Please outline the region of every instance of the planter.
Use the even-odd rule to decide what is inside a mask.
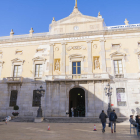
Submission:
[[[12,115],[14,116],[18,116],[19,113],[17,112],[13,112]]]

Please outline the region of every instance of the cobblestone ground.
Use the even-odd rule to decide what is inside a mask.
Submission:
[[[93,131],[94,124],[90,123],[50,123],[50,126],[51,130],[49,131],[47,131],[48,125],[48,123],[26,123],[12,122],[8,122],[8,124],[6,125],[2,122],[0,122],[0,140],[127,140],[135,140],[140,139],[140,138],[133,134],[135,133],[130,134],[129,124],[118,124],[117,127],[117,133],[114,133],[112,134],[109,127],[106,127],[106,132],[103,134],[101,131],[101,124],[96,124],[97,131]]]

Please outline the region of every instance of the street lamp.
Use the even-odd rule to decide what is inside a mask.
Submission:
[[[39,98],[40,103],[39,101],[39,108],[37,112],[37,117],[42,117],[42,113],[41,102],[41,97],[43,96],[44,98],[45,91],[41,85],[40,88],[41,89],[37,89],[37,93]]]
[[[107,112],[108,116],[108,118],[111,112],[111,101],[112,89],[114,88],[110,87],[110,86],[109,82],[104,89],[106,97],[107,95],[108,97],[108,108]]]

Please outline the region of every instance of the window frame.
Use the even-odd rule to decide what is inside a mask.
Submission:
[[[15,107],[13,106],[17,105],[18,92],[18,90],[11,90],[10,99],[9,103],[9,107]],[[12,96],[12,92],[13,92],[16,91],[16,99],[15,100],[11,100]],[[11,102],[15,102],[15,104],[13,105],[11,105]]]
[[[32,107],[39,107],[41,101],[42,100],[38,98],[37,100],[34,100],[34,97],[38,95],[34,95],[39,93],[37,93],[37,90],[33,90],[33,94],[32,103]],[[35,102],[38,102],[36,106]],[[40,98],[41,98],[41,97],[40,96]]]
[[[127,103],[128,105],[127,101],[126,90],[126,88],[122,87],[117,87],[116,90],[116,97],[117,101],[116,99],[117,103],[117,107],[127,107]],[[126,102],[125,100],[125,105],[118,105],[118,100],[117,93],[117,89],[124,89],[124,92],[123,93],[125,94]],[[122,102],[121,100],[120,102]]]
[[[73,61],[72,64],[72,74],[75,75],[81,75],[81,61]],[[73,74],[73,67],[76,67],[76,74]],[[78,67],[80,67],[80,74],[78,74]],[[73,66],[73,63],[76,63],[76,66]],[[80,66],[78,66],[78,62],[80,62]]]
[[[17,77],[21,77],[21,72],[20,70],[19,76],[17,76],[18,71],[16,72],[16,76],[14,75],[15,73],[15,67],[17,66],[17,68],[20,66],[22,71],[22,66],[21,65],[14,65],[13,68],[14,66],[13,73],[13,77]]]
[[[122,59],[119,59],[117,60],[113,60],[114,66],[114,74],[123,74],[123,68]],[[118,62],[121,61],[122,69],[122,73],[120,73],[120,69],[119,64]],[[115,65],[115,61],[117,62],[117,64],[118,73],[116,73],[115,67],[116,69]]]
[[[36,78],[41,78],[43,76],[43,64],[35,64],[35,74],[34,77],[36,77]],[[36,75],[36,66],[39,65],[39,68],[38,68],[38,74]],[[41,72],[42,73],[40,77],[40,66],[42,66],[42,72]],[[38,75],[38,76],[37,76]]]

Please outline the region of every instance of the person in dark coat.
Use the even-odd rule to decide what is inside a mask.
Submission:
[[[117,116],[115,112],[115,110],[113,110],[110,114],[109,116],[109,120],[111,124],[111,133],[113,133],[113,123],[114,125],[114,132],[116,132],[116,122]]]
[[[103,109],[99,117],[99,118],[101,121],[103,129],[102,130],[103,134],[105,132],[106,122],[107,115],[103,112],[105,111]]]

